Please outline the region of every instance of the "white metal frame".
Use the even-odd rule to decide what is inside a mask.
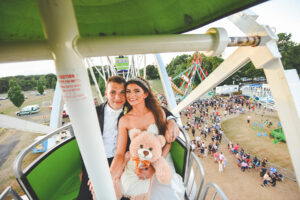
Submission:
[[[95,108],[87,71],[84,64],[84,59],[75,49],[77,39],[79,38],[79,33],[75,16],[73,5],[71,0],[64,0],[66,1],[56,0],[51,1],[45,0],[39,0],[38,5],[45,34],[48,41],[48,49],[52,52],[55,63],[58,80],[62,89],[62,94],[65,102],[68,109],[70,118],[72,122],[75,135],[84,162],[90,179],[95,190],[95,195],[97,199],[116,199],[115,193],[105,153],[99,124]]]

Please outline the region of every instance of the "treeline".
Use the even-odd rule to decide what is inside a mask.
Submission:
[[[12,79],[14,79],[21,88],[22,91],[35,90],[37,90],[38,85],[42,85],[45,89],[48,88],[52,88],[54,89],[56,85],[56,79],[57,81],[56,75],[52,74],[49,74],[45,75],[31,75],[27,76],[19,75],[21,76],[8,77],[0,78],[0,93],[7,93],[9,89],[9,81]]]

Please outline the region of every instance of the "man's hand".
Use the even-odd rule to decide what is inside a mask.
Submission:
[[[94,190],[90,180],[88,180],[88,183],[87,183],[89,187],[89,189],[92,195],[93,199],[94,200],[96,200],[96,198]]]
[[[179,135],[180,131],[179,128],[176,123],[174,119],[172,119],[167,121],[167,127],[165,135],[166,141],[167,143],[171,143],[171,142],[175,141],[175,140]]]
[[[146,167],[139,169],[139,171],[137,175],[139,178],[139,179],[143,180],[147,179],[152,178],[153,174],[154,176],[155,170],[151,165],[148,167]]]

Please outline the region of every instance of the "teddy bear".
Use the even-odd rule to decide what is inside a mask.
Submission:
[[[155,175],[158,181],[163,184],[169,184],[172,178],[172,171],[169,165],[166,160],[162,155],[162,148],[166,142],[164,136],[160,135],[154,135],[146,131],[142,131],[138,129],[134,129],[130,131],[129,135],[131,142],[129,149],[129,157],[126,164],[124,163],[125,168],[118,183],[115,183],[115,187],[117,198],[118,200],[123,196],[128,197],[131,199],[147,199],[147,195],[151,185],[151,179],[146,179],[142,180],[136,175],[140,168],[149,166],[151,164],[155,170]]]

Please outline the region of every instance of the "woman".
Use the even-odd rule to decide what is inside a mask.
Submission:
[[[116,180],[120,178],[123,171],[120,167],[124,161],[124,157],[130,143],[128,135],[128,132],[133,129],[147,130],[150,133],[164,135],[166,130],[166,118],[164,112],[152,92],[148,82],[141,77],[130,79],[126,84],[126,98],[129,105],[129,112],[120,119],[118,129],[119,133],[116,153],[110,169],[113,180]],[[152,186],[150,193],[150,199],[184,199],[184,189],[182,181],[176,173],[170,156],[168,154],[172,144],[168,143],[163,148],[162,153],[164,157],[166,157],[168,162],[173,170],[172,182],[168,185],[159,184],[154,175]],[[137,175],[140,179],[145,179],[152,178],[155,172],[153,167],[151,166],[148,168],[140,171]]]

